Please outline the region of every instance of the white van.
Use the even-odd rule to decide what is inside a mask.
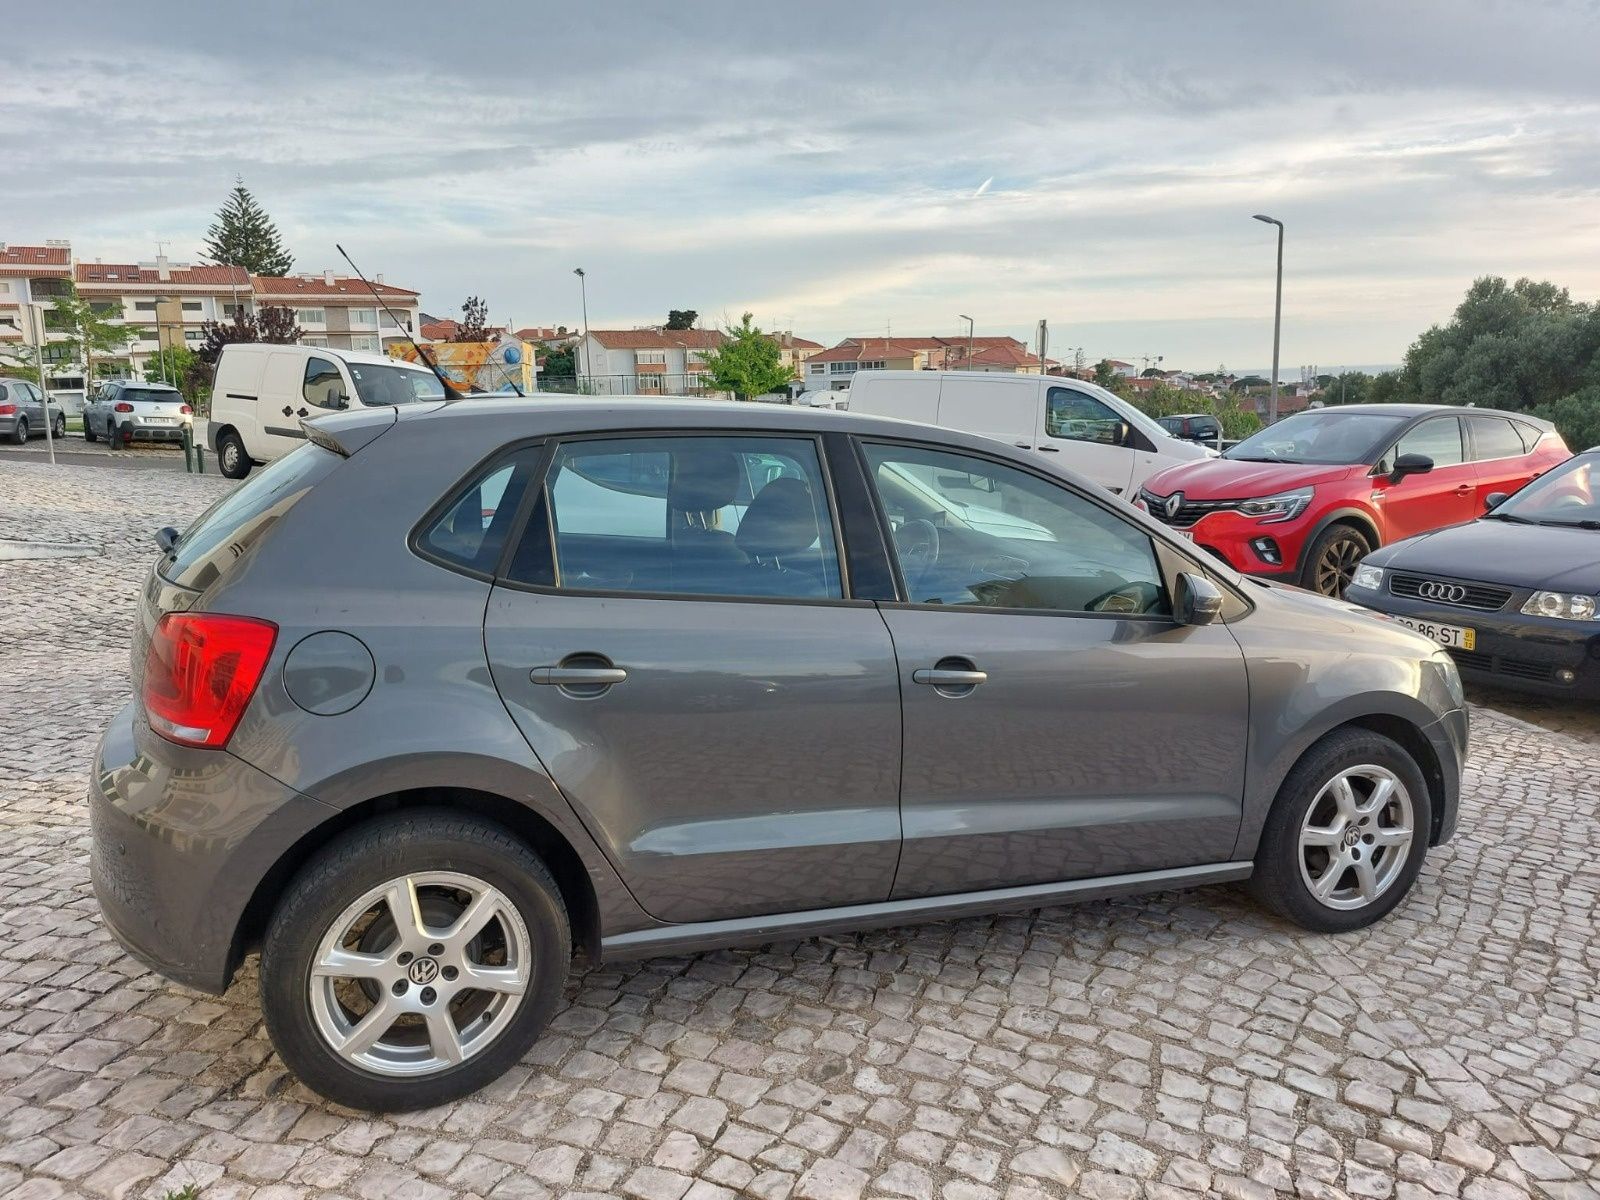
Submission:
[[[994,373],[873,370],[855,373],[848,391],[848,411],[913,420],[991,437],[1046,455],[1120,495],[1132,495],[1147,477],[1179,463],[1216,455],[1197,443],[1176,439],[1155,420],[1108,391],[1091,383],[1061,377]]]
[[[444,389],[429,368],[374,353],[296,344],[235,343],[223,347],[215,372],[208,439],[216,453],[221,473],[230,478],[243,478],[255,463],[269,462],[299,445],[305,438],[300,419],[357,405],[382,406],[444,399]]]

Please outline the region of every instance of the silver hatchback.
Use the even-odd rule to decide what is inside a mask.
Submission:
[[[136,441],[182,442],[186,432],[192,431],[193,411],[177,388],[162,383],[144,383],[132,380],[114,380],[103,384],[87,404],[84,413],[84,433],[87,441],[94,442],[102,438],[124,444]]]
[[[1429,849],[1452,836],[1468,725],[1458,674],[1442,650],[1417,634],[1340,602],[1243,578],[1103,490],[1028,453],[972,435],[837,412],[722,403],[532,399],[359,409],[304,422],[307,443],[252,477],[181,534],[164,529],[137,617],[132,700],[105,729],[89,784],[94,883],[107,923],[132,952],[175,981],[219,993],[256,949],[267,1028],[288,1067],[324,1096],[364,1109],[426,1108],[483,1086],[523,1056],[556,1008],[575,953],[592,963],[1241,879],[1287,919],[1330,934],[1365,927],[1404,900]]]

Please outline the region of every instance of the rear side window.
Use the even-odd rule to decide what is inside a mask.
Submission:
[[[219,578],[311,489],[324,479],[341,461],[340,455],[308,442],[266,467],[206,511],[179,539],[159,569],[162,575],[180,586],[203,591]]]
[[[1527,452],[1532,452],[1538,444],[1544,434],[1544,430],[1522,422],[1512,422],[1515,427],[1525,446]]]
[[[476,473],[446,500],[440,512],[426,525],[416,538],[416,548],[424,555],[443,565],[480,575],[492,576],[530,478],[542,453],[542,446],[524,447],[490,462]]]
[[[1523,440],[1511,422],[1505,418],[1485,416],[1470,416],[1468,420],[1474,445],[1475,457],[1478,461],[1520,456],[1525,453]]]

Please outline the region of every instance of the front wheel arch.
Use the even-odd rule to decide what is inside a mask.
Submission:
[[[1375,550],[1385,544],[1372,515],[1359,508],[1346,507],[1334,511],[1322,517],[1304,538],[1295,568],[1297,574],[1303,572],[1307,553],[1319,537],[1331,527],[1337,524],[1349,525],[1365,537],[1371,549]]]

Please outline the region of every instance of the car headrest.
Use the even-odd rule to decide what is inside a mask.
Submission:
[[[718,510],[732,503],[738,494],[740,467],[738,457],[731,451],[688,449],[673,452],[667,495],[668,505],[673,511],[702,513]]]
[[[752,557],[781,557],[797,553],[808,548],[818,539],[819,529],[811,492],[805,480],[789,477],[780,477],[766,484],[756,496],[740,522],[736,537],[737,548]]]

